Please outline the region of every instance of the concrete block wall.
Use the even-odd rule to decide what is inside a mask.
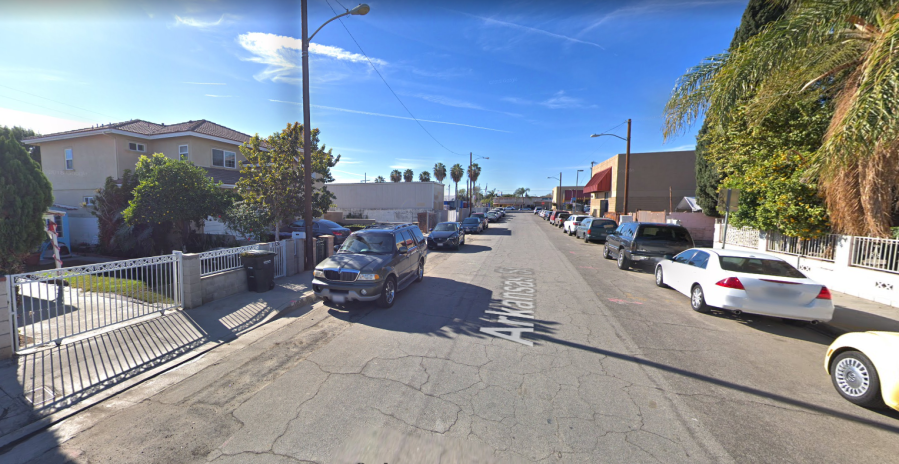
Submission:
[[[13,357],[13,349],[14,343],[11,317],[8,299],[8,286],[7,277],[0,275],[0,359],[7,359]]]
[[[199,280],[201,281],[200,289],[201,304],[205,304],[234,294],[248,291],[247,278],[246,271],[241,268],[203,277]]]

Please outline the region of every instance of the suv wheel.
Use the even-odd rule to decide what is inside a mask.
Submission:
[[[421,282],[423,279],[423,262],[420,261],[418,265],[417,274],[417,276],[415,282]]]
[[[376,302],[379,307],[384,308],[389,308],[393,306],[395,300],[396,292],[396,282],[394,276],[389,276],[386,281],[383,289],[382,290],[381,295]]]
[[[612,258],[611,254],[607,245],[604,245],[602,254],[604,259],[612,259]]]
[[[630,267],[630,263],[625,254],[623,250],[618,250],[617,264],[619,269],[624,270],[628,270]]]

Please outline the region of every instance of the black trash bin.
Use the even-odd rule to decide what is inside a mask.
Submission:
[[[251,250],[241,254],[242,262],[247,275],[248,291],[261,293],[266,292],[274,288],[274,261],[275,253],[261,250]]]

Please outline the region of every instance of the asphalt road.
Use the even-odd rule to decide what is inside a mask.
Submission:
[[[390,462],[895,462],[899,453],[899,415],[859,408],[838,397],[821,365],[828,338],[809,329],[787,325],[776,319],[691,312],[686,296],[655,287],[650,272],[622,271],[601,257],[601,245],[578,242],[530,213],[513,213],[481,235],[469,236],[461,252],[431,252],[424,281],[401,292],[394,307],[385,311],[369,305],[329,306],[319,302],[309,311],[271,325],[197,361],[126,392],[17,447],[7,457],[15,461],[54,462]]]

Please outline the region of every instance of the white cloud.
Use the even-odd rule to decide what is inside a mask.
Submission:
[[[231,96],[229,95],[219,95],[209,94],[205,94],[206,97],[221,98],[231,98]]]
[[[302,83],[300,79],[302,39],[266,33],[252,32],[239,35],[237,39],[238,44],[253,55],[243,60],[268,65],[265,69],[253,77],[258,81],[267,80],[296,84]],[[353,63],[367,63],[365,56],[347,51],[339,47],[311,43],[309,50],[310,54]],[[371,58],[372,63],[381,66],[386,66],[388,62],[375,58]]]
[[[232,23],[236,17],[232,15],[222,14],[218,20],[214,21],[204,21],[186,17],[183,18],[175,14],[175,26],[183,25],[203,29],[215,27],[224,24]]]
[[[581,36],[590,31],[606,23],[624,18],[633,17],[637,17],[646,18],[655,15],[663,14],[672,10],[680,10],[692,8],[704,7],[738,3],[739,4],[745,4],[745,0],[689,0],[683,1],[661,0],[651,0],[640,3],[632,3],[617,9],[607,14],[601,15],[588,26],[579,32],[577,36]]]
[[[594,105],[587,105],[581,99],[568,96],[562,89],[551,97],[542,101],[535,101],[517,97],[505,97],[501,100],[508,102],[521,105],[540,105],[550,109],[564,109],[595,108],[598,106]]]
[[[43,134],[47,134],[78,129],[88,128],[94,123],[86,121],[82,121],[65,119],[39,114],[25,112],[4,108],[0,108],[0,126],[9,126],[7,127],[19,126]]]
[[[532,27],[480,16],[465,14],[481,20],[484,24],[489,25],[505,27],[520,30],[532,34],[540,35],[569,42],[587,45],[599,48],[605,51],[605,48],[599,44],[555,33]]]
[[[408,120],[416,120],[410,117],[397,116],[378,113],[361,111],[342,108],[333,107],[318,105],[310,105],[313,107],[323,109],[328,109],[336,111],[374,116]],[[449,122],[430,120],[418,118],[418,121],[466,127],[492,131],[510,133],[510,131],[489,128],[465,124]],[[269,101],[297,105],[302,105],[298,102],[293,102],[269,99]]]
[[[480,110],[486,110],[486,109],[476,104],[464,101],[458,100],[443,96],[436,95],[418,94],[416,97],[435,103],[447,106]]]
[[[662,151],[678,151],[695,150],[695,144],[685,144],[687,145],[683,145],[666,149]]]
[[[183,84],[200,85],[227,85],[224,83],[212,83],[194,82],[183,82]]]

